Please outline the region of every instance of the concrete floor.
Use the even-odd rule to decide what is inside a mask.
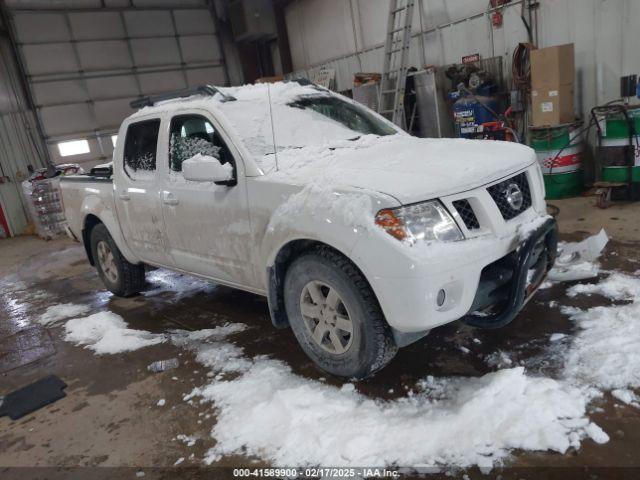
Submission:
[[[233,337],[249,356],[263,354],[287,361],[296,373],[311,378],[324,377],[303,354],[290,331],[275,330],[270,324],[265,298],[196,280],[190,277],[158,270],[148,275],[149,285],[143,295],[121,300],[105,291],[93,268],[86,261],[83,247],[65,239],[46,242],[32,236],[0,241],[0,395],[13,390],[54,372],[68,384],[67,397],[19,420],[0,419],[0,478],[25,478],[25,471],[3,467],[132,467],[120,470],[96,469],[92,474],[135,479],[136,468],[165,467],[171,467],[180,456],[187,459],[181,466],[198,466],[205,451],[216,443],[209,434],[216,417],[205,418],[198,413],[211,411],[210,406],[188,405],[181,397],[206,381],[205,371],[187,352],[167,343],[124,354],[99,356],[61,340],[61,326],[45,329],[34,320],[52,303],[76,302],[119,313],[132,327],[161,333],[175,328],[198,329],[238,321],[254,327]],[[605,301],[601,298],[566,299],[563,285],[541,291],[512,325],[497,331],[475,331],[459,322],[437,329],[423,340],[402,350],[388,367],[372,379],[358,383],[357,390],[376,399],[403,395],[404,387],[427,375],[480,376],[491,370],[481,358],[498,349],[518,352],[518,358],[544,373],[560,367],[543,355],[544,342],[536,340],[555,332],[570,332],[572,327],[567,318],[547,306],[550,300],[561,299],[564,304],[586,306]],[[580,450],[564,454],[517,452],[505,478],[529,476],[531,466],[581,467],[553,472],[581,479],[582,467],[640,467],[640,412],[634,408],[615,406],[608,396],[591,417],[611,435],[611,441],[601,446],[586,440]],[[612,238],[601,260],[604,267],[633,272],[640,268],[639,203],[597,210],[594,197],[551,202],[560,209],[559,220],[564,239],[575,240],[604,227]],[[178,369],[156,374],[146,371],[149,362],[176,356],[181,360]],[[473,355],[461,355],[460,346],[469,344],[474,336],[482,341]],[[217,466],[247,466],[248,458],[224,458]],[[192,448],[174,438],[181,433],[200,437]],[[172,284],[195,286],[188,294],[177,295],[171,290]],[[596,470],[601,477],[617,474],[621,470]],[[218,470],[216,478],[231,477],[230,470]],[[184,467],[173,472],[168,478],[186,475]],[[159,398],[167,399],[164,407],[156,406]],[[340,385],[340,380],[328,378],[328,382]]]

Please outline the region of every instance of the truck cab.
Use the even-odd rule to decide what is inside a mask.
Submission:
[[[207,86],[133,102],[140,109],[122,122],[111,167],[101,176],[73,176],[63,179],[63,197],[72,235],[84,242],[89,257],[108,289],[117,295],[132,295],[143,289],[145,264],[184,272],[267,297],[274,327],[291,327],[302,349],[323,369],[333,374],[361,378],[372,374],[388,363],[397,349],[424,336],[434,327],[461,319],[479,327],[496,328],[512,321],[554,263],[557,238],[555,223],[546,213],[542,176],[532,149],[508,142],[414,138],[374,112],[346,98],[319,87],[292,81],[274,84],[224,88]]]

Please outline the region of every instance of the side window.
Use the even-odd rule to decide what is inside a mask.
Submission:
[[[156,168],[156,160],[158,133],[160,126],[160,120],[156,119],[130,124],[127,130],[124,151],[124,163],[125,171],[133,178],[141,176],[146,172],[153,172]]]
[[[233,164],[233,160],[231,154],[220,136],[215,130],[213,126],[205,117],[198,115],[181,115],[172,118],[170,129],[169,160],[171,171],[178,172],[182,172],[182,163],[198,154],[213,157],[219,160],[221,164],[229,163]]]

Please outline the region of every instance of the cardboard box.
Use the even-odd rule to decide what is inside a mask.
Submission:
[[[275,75],[277,76],[261,77],[256,79],[255,82],[256,84],[273,83],[279,82],[284,80],[284,77],[281,75]]]
[[[574,109],[574,83],[575,75],[574,48],[573,44],[568,44],[531,51],[531,83],[532,125],[537,127],[554,125],[573,122],[575,118]]]
[[[570,85],[551,86],[537,87],[540,89],[533,89],[531,93],[532,117],[532,125],[537,127],[559,125],[557,124],[568,123],[575,121],[574,106],[574,87],[571,83]]]
[[[575,74],[574,45],[572,44],[563,45],[532,50],[530,59],[531,65],[531,79],[532,89],[539,89],[545,85],[556,86],[574,84]]]

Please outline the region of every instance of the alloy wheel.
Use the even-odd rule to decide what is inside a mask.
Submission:
[[[102,240],[98,242],[97,247],[98,261],[102,271],[107,279],[112,283],[116,283],[118,279],[118,272],[117,267],[113,253],[107,242]]]
[[[333,354],[341,354],[346,352],[352,344],[353,336],[353,323],[345,304],[335,288],[325,283],[317,281],[311,281],[302,290],[300,301],[300,307],[305,326],[316,344],[325,350]]]

